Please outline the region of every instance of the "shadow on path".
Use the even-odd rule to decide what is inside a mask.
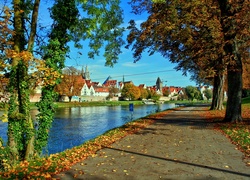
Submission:
[[[104,146],[101,147],[106,148],[111,150],[123,152],[132,154],[136,155],[145,156],[143,157],[153,158],[165,161],[177,163],[182,164],[198,167],[212,170],[228,173],[242,176],[246,177],[250,177],[250,174],[243,173],[229,170],[213,167],[199,164],[196,164],[179,160],[166,158],[156,156],[152,155],[144,154],[136,152],[134,152],[122,149],[115,148]]]

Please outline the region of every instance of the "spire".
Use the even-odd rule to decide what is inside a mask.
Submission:
[[[86,65],[85,72],[84,74],[86,75],[84,75],[86,80],[90,80],[90,74],[87,67]]]
[[[157,88],[161,93],[162,91],[162,84],[163,84],[159,77],[158,76],[156,83]]]
[[[83,79],[85,79],[84,67],[82,65],[81,74]]]

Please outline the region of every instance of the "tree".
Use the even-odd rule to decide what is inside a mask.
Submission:
[[[163,97],[164,96],[168,97],[170,94],[169,90],[165,90],[163,93]]]
[[[112,98],[116,96],[119,92],[119,89],[113,86],[112,86],[110,87],[109,88],[109,93],[108,98]]]
[[[132,84],[125,84],[121,92],[121,96],[125,99],[133,100],[137,100],[139,99],[141,94],[140,95],[140,90],[139,88]]]
[[[64,69],[63,70],[63,77],[60,83],[56,85],[55,90],[60,96],[65,95],[69,97],[69,101],[71,102],[73,96],[80,96],[81,94],[81,90],[84,84],[84,81],[80,71],[73,67],[68,67]]]
[[[52,30],[50,34],[50,41],[46,48],[44,49],[43,56],[46,61],[46,66],[54,69],[60,73],[62,68],[63,68],[66,55],[69,51],[68,42],[73,41],[75,42],[75,46],[81,48],[79,41],[89,39],[89,46],[91,50],[88,57],[93,58],[99,54],[99,49],[104,46],[105,47],[104,56],[106,60],[106,64],[104,65],[111,66],[118,61],[118,54],[121,53],[120,48],[123,43],[122,36],[123,28],[119,27],[122,22],[122,12],[119,6],[120,1],[115,0],[107,1],[84,1],[78,0],[81,6],[76,6],[75,0],[57,0],[51,10],[51,16],[54,21]],[[55,85],[48,85],[42,88],[42,98],[38,105],[40,113],[37,117],[40,122],[43,122],[44,126],[38,130],[38,133],[40,141],[37,141],[37,151],[41,152],[42,148],[46,146],[48,137],[48,131],[51,126],[53,119],[55,107],[54,108],[53,101],[56,95],[54,92]],[[76,7],[80,7],[85,12],[87,16],[79,19],[79,13]],[[59,83],[60,79],[58,78],[56,83]],[[54,54],[56,49],[56,55]]]
[[[95,55],[99,55],[99,49],[105,45],[104,55],[106,59],[106,65],[111,66],[117,61],[120,48],[123,43],[121,38],[123,29],[119,27],[122,22],[122,12],[119,6],[119,1],[115,0],[107,1],[85,1],[65,0],[55,0],[50,12],[53,23],[47,39],[43,42],[41,47],[39,42],[35,42],[39,34],[37,31],[38,14],[39,10],[40,0],[29,1],[23,0],[13,0],[12,6],[13,14],[9,13],[12,11],[6,11],[5,15],[0,17],[0,23],[4,28],[0,27],[1,55],[1,62],[0,64],[2,73],[8,75],[9,79],[8,89],[11,94],[10,97],[8,113],[8,140],[7,147],[3,149],[8,152],[8,159],[13,166],[17,161],[28,160],[40,155],[43,149],[47,144],[48,135],[53,119],[55,107],[53,102],[56,96],[54,89],[56,85],[60,82],[62,70],[64,66],[64,62],[69,49],[68,43],[71,41],[75,42],[76,47],[81,48],[80,40],[90,39],[90,46],[92,50],[89,54],[93,59]],[[38,85],[42,85],[42,98],[37,104],[39,112],[37,116],[38,128],[34,128],[34,125],[30,115],[29,89],[35,78]],[[86,16],[81,18],[79,15],[79,8],[86,12]],[[43,60],[34,57],[39,55]],[[34,71],[30,76],[29,71]],[[36,45],[36,51],[33,50]]]
[[[148,95],[148,99],[152,99],[156,101],[160,99],[160,95],[155,92],[154,90],[148,89],[147,88]]]
[[[134,5],[135,13],[146,10],[150,15],[146,22],[142,23],[141,31],[137,29],[133,21],[131,21],[131,27],[130,25],[131,32],[128,37],[129,44],[135,40],[137,42],[133,44],[134,54],[136,61],[141,58],[141,54],[145,48],[149,48],[149,53],[160,52],[165,57],[169,57],[172,62],[178,63],[177,70],[182,70],[185,76],[188,70],[192,74],[196,74],[198,75],[193,77],[200,77],[201,80],[206,76],[220,77],[215,79],[214,82],[222,88],[224,81],[219,81],[224,79],[225,66],[220,66],[216,65],[220,62],[221,57],[216,55],[216,51],[223,49],[220,45],[220,39],[218,39],[219,35],[216,31],[217,28],[211,28],[211,25],[217,27],[217,21],[209,15],[206,8],[201,8],[205,4],[202,2],[195,2],[183,3],[180,1],[174,1],[171,3],[142,3],[147,1],[138,2],[132,1]],[[220,102],[221,94],[220,88],[216,88],[218,96],[214,96],[214,101]],[[211,108],[222,108],[222,103],[218,106],[212,106]],[[210,47],[213,47],[212,52]],[[144,4],[148,5],[146,8]],[[195,12],[195,15],[191,13]],[[215,14],[212,9],[213,14]]]
[[[188,85],[185,89],[186,95],[188,96],[189,100],[193,100],[192,101],[195,99],[200,99],[201,98],[201,94],[197,87],[189,86]]]
[[[146,89],[142,88],[140,88],[140,95],[141,93],[140,99],[147,99],[148,97],[148,91]]]
[[[160,95],[155,92],[156,91],[152,91],[151,94],[151,99],[155,100],[153,101],[158,101],[160,99]]]
[[[224,121],[229,122],[233,122],[242,121],[241,111],[242,83],[243,62],[244,60],[249,62],[249,54],[250,36],[249,38],[250,31],[250,27],[249,22],[250,16],[249,12],[250,8],[250,4],[248,0],[242,1],[238,0],[234,1],[222,0],[217,3],[219,3],[219,8],[221,12],[221,20],[222,30],[224,33],[224,42],[223,46],[225,53],[225,58],[227,58],[229,63],[227,68],[228,70],[227,74],[228,82],[228,96],[226,113]]]
[[[207,99],[208,100],[212,98],[212,90],[207,88],[208,89],[206,89],[203,91],[204,95]]]
[[[149,49],[149,55],[159,51],[165,57],[169,57],[172,62],[178,63],[177,70],[183,70],[184,74],[188,71],[197,74],[203,74],[214,78],[214,87],[212,108],[216,108],[221,109],[222,105],[224,76],[227,74],[228,78],[228,93],[235,96],[228,99],[227,109],[232,106],[237,106],[233,112],[234,116],[230,115],[227,112],[224,120],[229,119],[233,121],[241,120],[240,99],[239,95],[242,81],[240,75],[242,64],[240,60],[249,58],[248,43],[249,45],[249,24],[247,24],[249,17],[249,5],[248,1],[201,1],[193,0],[188,2],[178,1],[168,1],[152,3],[148,0],[136,1],[132,0],[131,2],[135,13],[139,14],[144,11],[149,12],[149,17],[145,22],[141,24],[141,30],[137,29],[133,20],[130,24],[130,33],[127,39],[129,44],[133,44],[134,56],[136,61],[140,59],[142,53],[145,49]],[[230,85],[231,81],[237,87],[238,91]],[[238,80],[234,79],[231,77],[238,77]],[[231,73],[236,76],[230,76]],[[234,103],[231,101],[239,101]],[[236,48],[238,51],[236,54]]]
[[[64,74],[62,79],[60,83],[55,88],[55,92],[56,92],[61,96],[65,95],[68,96],[69,100],[70,103],[71,101],[73,96],[80,96],[81,94],[81,90],[84,84],[83,80],[81,75],[68,75]]]

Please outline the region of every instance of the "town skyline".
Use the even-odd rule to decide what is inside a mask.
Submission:
[[[79,70],[83,68],[87,67],[89,72],[91,81],[94,82],[98,82],[102,84],[105,80],[109,77],[114,80],[117,80],[117,82],[123,81],[132,81],[137,87],[141,84],[145,84],[148,86],[154,86],[158,77],[160,78],[163,84],[163,86],[167,86],[184,87],[191,85],[192,86],[196,86],[198,85],[193,82],[189,81],[190,76],[184,77],[181,72],[174,72],[177,70],[171,69],[167,69],[147,71],[138,71],[138,67],[136,71],[124,71],[128,73],[119,73],[119,70],[113,70],[113,69],[109,67],[105,67],[100,64],[99,66],[98,63],[97,63],[93,65],[77,66],[72,66]]]

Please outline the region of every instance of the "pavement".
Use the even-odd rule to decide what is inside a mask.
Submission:
[[[213,124],[206,121],[204,117],[199,116],[199,112],[204,111],[204,107],[185,107],[167,114],[160,119],[156,119],[156,122],[134,134],[129,135],[116,142],[109,147],[104,147],[94,156],[89,157],[85,160],[76,164],[68,170],[53,177],[57,179],[68,180],[72,179],[83,180],[156,180],[160,179],[171,180],[244,180],[250,180],[250,168],[246,163],[247,159],[244,158],[244,154],[238,150],[236,146],[232,144],[228,138],[224,136],[221,132],[214,130]]]

